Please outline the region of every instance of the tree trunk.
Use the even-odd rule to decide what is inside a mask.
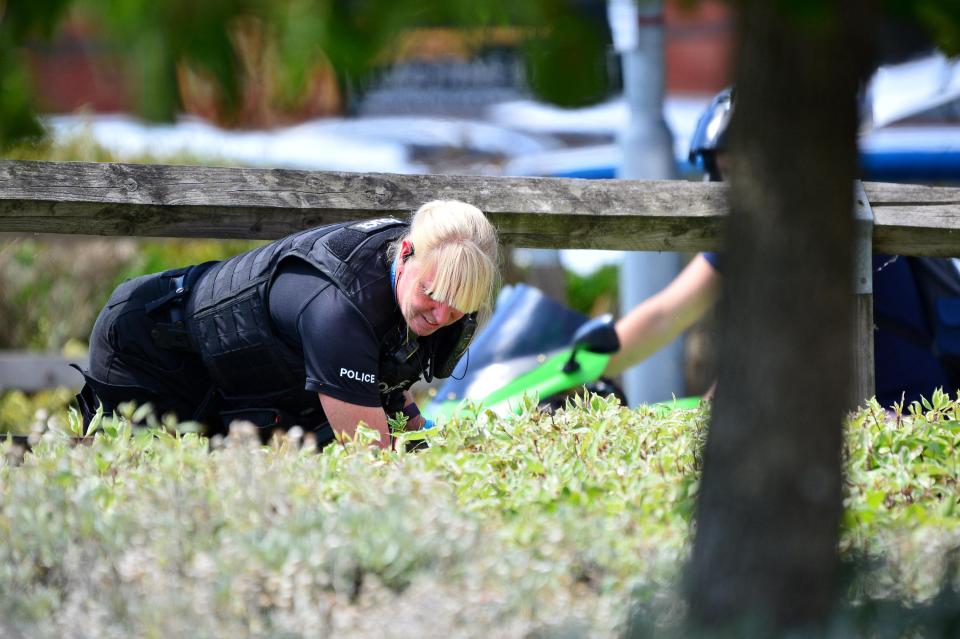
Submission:
[[[832,602],[838,526],[841,509],[841,426],[850,378],[852,292],[853,182],[856,173],[857,89],[867,67],[866,27],[861,2],[815,3],[745,0],[739,4],[740,49],[736,75],[735,112],[731,127],[731,214],[724,268],[724,294],[720,310],[721,336],[718,390],[706,450],[689,584],[692,618],[711,628],[735,623],[770,624],[772,628],[797,627],[823,618]]]

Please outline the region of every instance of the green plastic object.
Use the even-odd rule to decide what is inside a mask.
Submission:
[[[653,405],[654,407],[662,412],[667,412],[680,409],[686,410],[699,408],[702,397],[696,396],[686,396],[662,402],[659,402]]]
[[[535,368],[509,381],[480,400],[474,400],[473,405],[483,410],[488,409],[499,415],[517,414],[523,410],[525,395],[534,396],[541,400],[576,388],[600,379],[611,355],[579,350],[576,354],[575,360],[578,366],[571,372],[563,371],[573,351],[571,347],[554,352]],[[432,409],[431,418],[437,421],[448,419],[463,410],[465,405],[460,399],[440,403]],[[681,397],[654,405],[665,412],[676,409],[695,409],[700,403],[700,397]]]
[[[540,398],[546,398],[558,393],[592,382],[600,378],[610,358],[610,354],[599,354],[584,350],[578,351],[576,357],[577,369],[571,372],[564,372],[564,366],[573,351],[569,348],[564,348],[546,358],[542,364],[510,381],[474,404],[502,415],[520,412],[524,404],[523,400],[524,394],[535,395]],[[432,418],[448,418],[456,414],[463,406],[459,400],[443,402],[435,409]]]

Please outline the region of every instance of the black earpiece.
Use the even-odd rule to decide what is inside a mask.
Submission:
[[[402,262],[406,263],[405,262],[414,255],[414,249],[412,245],[411,246],[408,252],[402,256]]]

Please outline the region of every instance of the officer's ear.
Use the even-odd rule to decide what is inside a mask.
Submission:
[[[401,261],[405,263],[408,260],[414,255],[414,247],[412,243],[404,239],[401,246]]]

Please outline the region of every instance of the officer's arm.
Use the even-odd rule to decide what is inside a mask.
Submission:
[[[703,255],[699,253],[675,279],[662,290],[637,306],[617,322],[616,329],[621,345],[620,351],[611,357],[604,374],[614,376],[643,360],[670,342],[700,318],[715,302],[719,293],[721,276]]]
[[[386,414],[382,408],[365,406],[349,403],[324,394],[320,393],[319,398],[325,414],[335,434],[339,435],[343,434],[352,438],[359,422],[363,421],[367,427],[377,430],[380,434],[378,445],[382,448],[391,448],[391,439]]]

